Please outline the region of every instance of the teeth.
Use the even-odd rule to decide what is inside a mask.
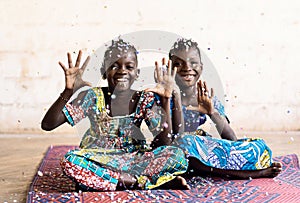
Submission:
[[[187,80],[192,80],[194,77],[194,75],[186,75],[182,77]]]
[[[126,79],[120,78],[116,80],[119,82],[126,82],[128,80]]]

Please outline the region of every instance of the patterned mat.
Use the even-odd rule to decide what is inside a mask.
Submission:
[[[295,154],[277,157],[274,158],[275,161],[280,161],[283,165],[283,172],[277,177],[273,179],[269,178],[242,180],[230,180],[218,178],[203,177],[194,177],[187,180],[192,189],[190,190],[149,190],[145,191],[141,190],[108,192],[86,192],[76,191],[75,184],[67,177],[63,174],[59,163],[61,159],[68,150],[76,148],[74,146],[51,146],[46,153],[44,158],[41,163],[30,187],[27,199],[27,203],[36,202],[99,202],[103,203],[110,202],[290,202],[300,202],[300,174],[298,158]]]

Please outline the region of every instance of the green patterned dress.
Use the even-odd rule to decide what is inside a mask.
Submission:
[[[61,164],[65,173],[82,187],[88,189],[100,191],[112,191],[116,189],[121,173],[127,173],[135,177],[142,189],[153,189],[175,178],[175,176],[186,172],[188,163],[184,153],[180,148],[172,146],[162,146],[152,150],[141,132],[140,127],[143,120],[148,126],[150,131],[155,135],[160,131],[161,121],[161,116],[157,111],[159,107],[156,97],[153,93],[140,92],[137,107],[134,113],[126,116],[120,116],[110,117],[106,111],[104,95],[101,88],[97,87],[88,90],[83,99],[74,101],[65,105],[63,111],[69,123],[73,126],[88,116],[91,125],[84,135],[80,145],[80,149],[69,151],[65,156]]]

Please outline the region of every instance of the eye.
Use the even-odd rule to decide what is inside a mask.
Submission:
[[[114,64],[110,66],[110,70],[114,70],[118,69],[119,65],[118,67],[118,64],[114,63],[116,64]]]
[[[136,68],[135,63],[132,62],[124,64],[126,65],[126,69],[128,70],[132,70]]]
[[[182,67],[182,63],[178,62],[176,62],[172,64],[174,65],[172,66],[177,67]]]
[[[199,65],[199,63],[197,62],[192,61],[191,64],[194,68],[195,67]]]
[[[135,69],[134,68],[134,66],[132,65],[128,65],[125,67],[129,70]]]

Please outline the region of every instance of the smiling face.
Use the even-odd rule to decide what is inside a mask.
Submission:
[[[135,53],[129,51],[126,53],[117,53],[115,54],[109,59],[107,64],[111,64],[107,67],[106,71],[106,75],[108,83],[109,88],[115,91],[122,91],[129,90],[132,85],[137,77],[138,77],[139,71],[137,67],[137,59]]]
[[[121,39],[115,40],[117,41],[112,41],[112,45],[108,47],[104,55],[104,59],[101,70],[104,79],[107,79],[108,83],[108,86],[111,91],[125,91],[130,89],[132,84],[138,76],[139,72],[137,58],[137,51],[135,47],[126,42]]]
[[[190,48],[186,49],[179,49],[175,50],[173,49],[171,56],[172,64],[172,68],[177,67],[177,72],[175,80],[176,80],[177,85],[181,88],[185,88],[195,86],[202,73],[202,64],[200,56],[200,53],[198,49],[192,46]]]

